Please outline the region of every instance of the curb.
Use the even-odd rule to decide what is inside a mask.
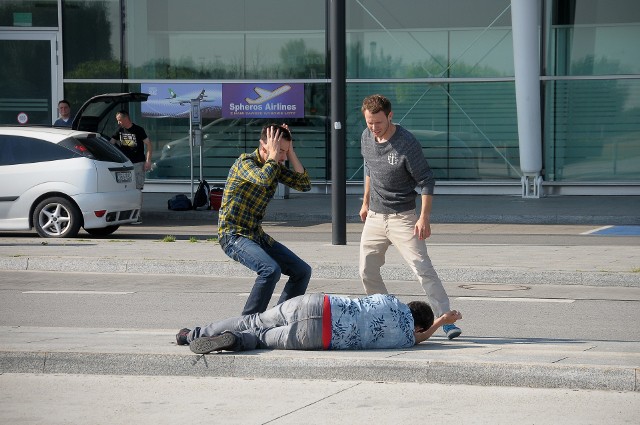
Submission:
[[[192,275],[218,277],[226,277],[231,276],[252,278],[256,275],[240,264],[230,261],[167,260],[153,259],[136,260],[81,257],[0,257],[0,270],[11,271],[42,271],[153,274]],[[452,267],[438,267],[438,273],[444,282],[461,282],[508,283],[534,285],[583,285],[601,287],[640,287],[640,273],[608,272],[555,271]],[[311,262],[314,279],[355,279],[359,274],[357,265],[338,265],[334,263]],[[413,281],[415,277],[410,269],[404,265],[387,264],[382,273],[384,280]]]
[[[0,373],[66,374],[176,376],[254,378],[281,379],[308,379],[450,384],[544,388],[557,388],[640,392],[636,368],[627,366],[622,367],[606,366],[542,364],[538,363],[505,363],[388,359],[365,359],[316,355],[303,357],[282,355],[274,356],[259,355],[270,351],[258,350],[249,355],[224,353],[209,355],[184,355],[64,352],[47,353],[21,352],[0,352]]]
[[[616,215],[593,215],[541,214],[526,215],[522,214],[497,214],[493,215],[468,213],[458,214],[431,212],[431,223],[448,224],[535,224],[544,225],[601,225],[605,224],[612,225],[640,225],[640,216],[633,217]],[[164,211],[144,210],[144,222],[151,222],[160,224],[175,221],[180,221],[204,224],[217,224],[218,216],[217,211],[210,210],[192,211]],[[263,222],[278,222],[282,223],[291,222],[324,223],[331,223],[333,219],[332,214],[307,212],[299,213],[267,210]],[[346,214],[345,223],[362,223],[358,214]]]

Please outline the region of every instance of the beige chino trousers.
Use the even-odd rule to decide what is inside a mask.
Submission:
[[[409,211],[391,214],[382,214],[369,211],[366,219],[361,237],[359,267],[360,275],[366,294],[387,294],[388,292],[380,271],[385,262],[385,255],[389,246],[393,244],[418,278],[436,318],[450,310],[449,299],[428,255],[427,248],[425,240],[420,240],[414,233],[414,228],[418,218],[415,211]]]

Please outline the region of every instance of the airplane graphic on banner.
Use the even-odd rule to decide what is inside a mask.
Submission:
[[[260,96],[256,99],[252,99],[248,97],[245,98],[245,101],[250,104],[261,104],[266,102],[290,90],[292,86],[288,85],[283,85],[274,90],[269,90],[255,86],[254,91]]]
[[[222,89],[222,84],[218,83],[178,83],[174,82],[169,84],[165,83],[143,83],[141,86],[143,91],[150,94],[149,99],[140,106],[143,117],[156,118],[189,118],[191,109],[191,100],[199,100],[201,104],[200,109],[202,118],[207,118],[216,119],[221,117]]]
[[[209,101],[204,99],[208,97],[205,93],[206,89],[202,89],[198,96],[191,98],[188,96],[182,96],[178,97],[178,96],[172,88],[168,88],[170,96],[166,99],[169,99],[171,103],[179,103],[181,104],[188,103],[192,100]]]

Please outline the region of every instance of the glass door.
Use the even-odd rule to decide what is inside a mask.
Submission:
[[[57,114],[57,91],[56,32],[16,31],[0,31],[0,56],[2,63],[0,70],[0,124],[32,124],[51,125]]]

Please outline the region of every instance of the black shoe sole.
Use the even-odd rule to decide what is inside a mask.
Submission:
[[[220,335],[211,337],[204,337],[198,338],[191,342],[190,349],[193,353],[200,354],[206,354],[215,351],[227,350],[234,346],[236,342],[236,337],[230,333],[224,333]]]

